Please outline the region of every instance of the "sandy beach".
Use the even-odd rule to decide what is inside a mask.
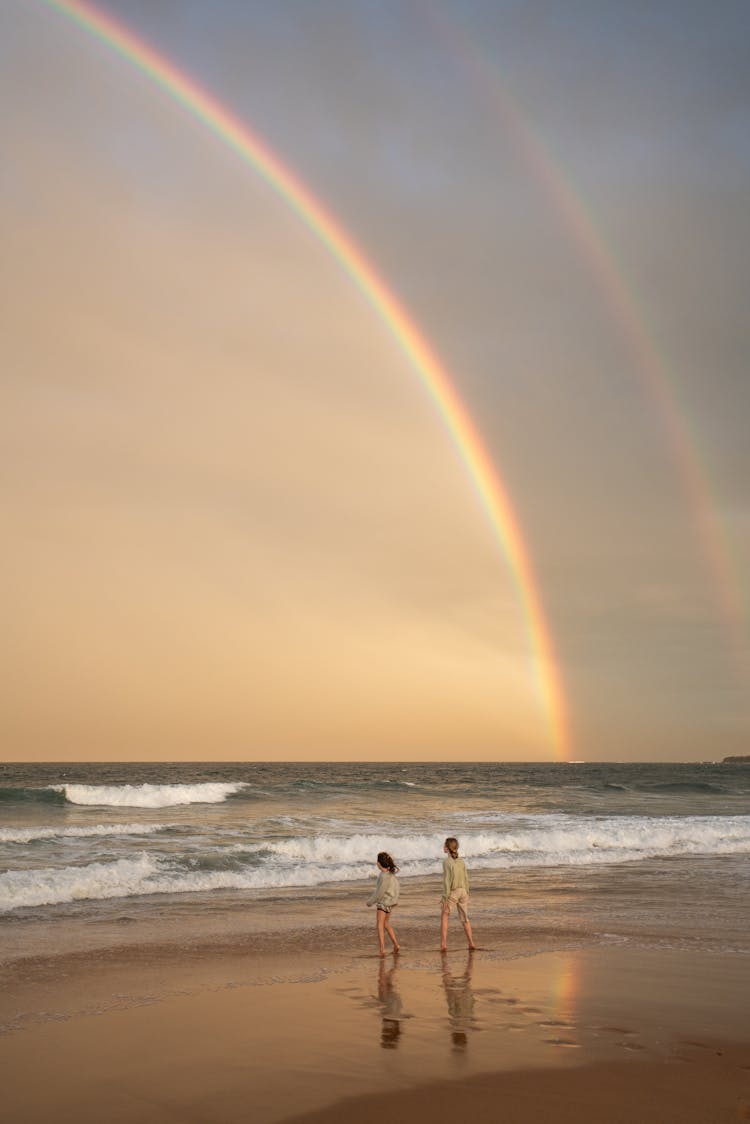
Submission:
[[[53,765],[7,776],[0,850],[0,1047],[4,1118],[11,1124],[273,1124],[388,1119],[424,1124],[463,1118],[526,1122],[722,1124],[750,1118],[750,947],[747,927],[748,775],[739,769],[656,766],[406,766],[395,782],[386,767],[366,766],[140,766],[78,766],[59,786]],[[459,920],[451,919],[447,956],[440,954],[441,825],[458,820],[471,877],[470,911],[478,950],[470,956]],[[393,917],[402,953],[378,957],[374,911],[364,906],[378,872],[373,859],[384,844],[398,857],[401,899]]]
[[[505,940],[501,927],[483,928],[478,952],[469,956],[455,930],[449,955],[442,957],[429,923],[400,923],[404,951],[381,961],[374,952],[367,916],[360,927],[329,929],[320,924],[262,939],[126,945],[63,955],[15,957],[3,969],[0,1056],[4,1073],[4,1117],[13,1124],[189,1121],[215,1124],[374,1120],[446,1121],[467,1113],[479,1120],[642,1121],[713,1124],[750,1118],[750,1026],[747,1019],[750,966],[747,955],[681,949],[591,945],[556,935],[551,949],[539,952],[539,938]]]

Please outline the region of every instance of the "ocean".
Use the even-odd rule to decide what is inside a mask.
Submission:
[[[388,849],[401,869],[400,927],[429,924],[437,913],[444,837],[456,835],[471,874],[475,934],[490,928],[546,948],[546,941],[669,943],[737,952],[749,952],[747,905],[750,895],[750,765],[738,763],[673,764],[267,763],[0,764],[0,927],[7,956],[146,940],[217,938],[226,933],[303,933],[326,924],[368,932],[372,917],[362,907],[372,883],[377,851]]]

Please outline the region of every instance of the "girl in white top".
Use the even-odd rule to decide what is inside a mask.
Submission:
[[[399,886],[396,874],[398,870],[391,856],[386,852],[380,852],[377,857],[377,863],[379,874],[375,889],[367,902],[367,906],[376,905],[376,922],[380,956],[385,956],[384,934],[387,933],[392,943],[394,952],[398,952],[400,947],[395,933],[390,922],[390,912],[397,904],[399,897]]]

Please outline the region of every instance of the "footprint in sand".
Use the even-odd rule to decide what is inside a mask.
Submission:
[[[560,1048],[580,1048],[580,1044],[572,1039],[556,1038],[544,1039],[545,1044],[553,1045]]]

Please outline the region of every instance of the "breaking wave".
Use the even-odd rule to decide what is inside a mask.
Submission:
[[[162,808],[193,804],[205,804],[222,803],[248,786],[240,783],[207,783],[193,784],[150,784],[105,786],[95,785],[69,784],[50,786],[63,794],[67,803],[78,805],[89,805],[113,807]]]
[[[153,824],[101,824],[88,826],[74,827],[0,828],[0,843],[26,844],[41,840],[64,838],[77,838],[123,836],[142,836],[154,834],[169,829],[169,825]]]
[[[228,783],[207,782],[190,784],[86,785],[65,783],[36,788],[22,787],[0,787],[0,802],[25,804],[31,803],[112,807],[152,808],[163,808],[183,805],[220,803],[240,793],[247,792],[251,787],[245,783]]]
[[[260,842],[204,845],[199,852],[163,854],[146,852],[132,858],[81,865],[18,870],[0,874],[0,910],[137,895],[314,887],[339,882],[352,882],[373,876],[375,854],[386,846],[398,863],[403,877],[434,877],[439,873],[444,835],[433,833],[399,834],[391,837],[365,832],[351,835],[335,834],[307,835]],[[674,858],[697,855],[750,854],[750,816],[586,818],[554,815],[525,817],[503,829],[493,828],[463,835],[461,849],[473,871],[631,863],[650,858]]]

